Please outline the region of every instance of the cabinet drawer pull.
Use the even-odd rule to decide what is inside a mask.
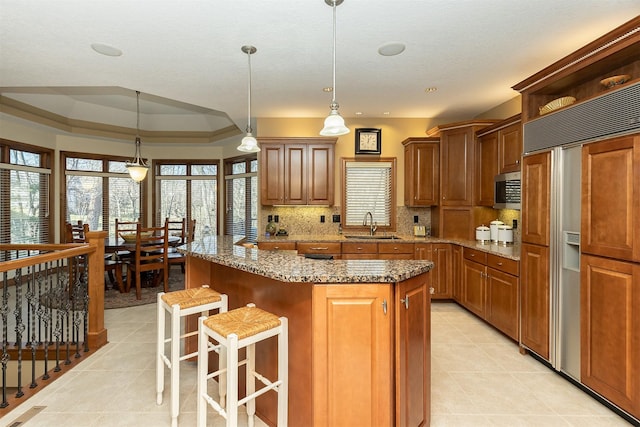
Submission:
[[[276,250],[279,250],[281,248],[278,246],[274,246],[275,251]]]
[[[312,250],[328,250],[328,247],[311,247],[313,248],[309,248]]]
[[[502,266],[504,264],[502,262],[498,262],[497,264],[498,266]]]
[[[475,254],[471,253],[470,256],[471,257],[475,257]]]

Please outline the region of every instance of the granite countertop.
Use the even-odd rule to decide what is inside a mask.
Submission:
[[[324,260],[308,259],[302,256],[298,256],[296,251],[278,251],[260,250],[256,248],[235,244],[240,238],[232,236],[210,236],[179,247],[177,251],[219,264],[284,282],[325,283],[393,283],[405,280],[428,271],[434,266],[433,262],[424,260]]]
[[[366,235],[362,235],[362,239],[358,238],[352,233],[348,239],[345,235],[305,235],[273,236],[269,237],[263,236],[258,236],[258,242],[305,242],[309,241],[318,242],[366,242],[381,243],[385,242],[400,243],[450,243],[457,244],[464,247],[478,250],[518,261],[520,260],[520,244],[511,244],[483,243],[473,240],[456,239],[432,237],[418,237],[411,235],[402,235],[391,233],[398,239],[372,239]],[[384,236],[384,233],[379,233],[378,236]]]

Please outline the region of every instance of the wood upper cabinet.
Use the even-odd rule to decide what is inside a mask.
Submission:
[[[587,255],[581,255],[581,381],[586,385],[636,417],[640,416],[640,264],[620,261]]]
[[[550,269],[549,248],[544,246],[522,243],[520,259],[521,265],[521,272],[520,276],[521,282],[521,344],[525,346],[549,361],[549,328],[550,322],[549,313],[550,307],[549,303],[550,293]]]
[[[394,362],[393,331],[394,319],[393,312],[392,285],[370,284],[313,286],[313,326],[313,426],[326,427],[341,425],[357,425],[384,426],[393,425]],[[413,333],[418,334],[417,329],[409,328]]]
[[[520,115],[517,116],[517,121],[504,128],[499,130],[498,135],[498,165],[499,173],[506,173],[520,171],[521,169],[521,160],[523,148],[522,124],[520,120]]]
[[[430,273],[412,278],[398,284],[394,303],[395,307],[396,327],[395,331],[396,341],[396,363],[395,426],[405,426],[409,427],[429,425],[430,417],[430,405],[431,375],[430,332],[431,328],[429,284]],[[366,424],[361,421],[351,424],[342,422],[334,425],[384,425],[382,424]]]
[[[335,175],[334,164],[334,144],[309,144],[307,148],[308,152],[308,160],[309,174],[308,178],[307,205],[328,205],[330,206],[334,204],[334,179]]]
[[[521,179],[521,183],[522,195],[521,199],[522,231],[522,242],[531,243],[548,246],[550,241],[550,183],[551,153],[548,151],[526,156],[523,159]]]
[[[498,131],[478,137],[475,172],[476,170],[476,181],[475,204],[479,206],[487,206],[492,207],[494,203],[494,194],[495,190],[494,179],[499,172],[498,163]]]
[[[471,206],[473,202],[473,170],[475,154],[474,151],[474,133],[472,127],[464,127],[442,131],[441,136],[440,154],[441,182],[440,192],[441,198],[441,204],[444,206]]]
[[[334,152],[335,138],[258,138],[261,147],[260,158],[260,200],[262,205],[332,205],[334,201]]]
[[[630,261],[640,262],[640,178],[640,134],[636,134],[592,143],[584,145],[582,151],[582,209],[581,252]]]
[[[419,207],[422,206],[433,206],[438,204],[439,200],[439,138],[409,138],[402,142],[404,146],[404,200],[405,206]]]
[[[494,180],[496,174],[520,171],[523,145],[522,126],[519,114],[477,131],[477,141],[475,171],[475,205],[493,207],[495,187]]]

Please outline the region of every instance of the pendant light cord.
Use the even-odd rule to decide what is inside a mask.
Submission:
[[[332,4],[333,14],[333,79],[332,83],[333,87],[332,91],[333,95],[332,100],[332,104],[336,104],[336,0],[332,0],[333,6]]]
[[[248,134],[252,132],[250,121],[251,113],[251,58],[251,52],[250,48],[247,52],[248,60],[248,107],[247,122],[247,126],[246,130]]]

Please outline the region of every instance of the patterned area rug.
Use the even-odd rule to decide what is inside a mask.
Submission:
[[[140,300],[136,300],[135,287],[128,293],[120,293],[116,285],[112,290],[111,285],[107,280],[107,284],[110,289],[105,290],[105,299],[104,303],[105,309],[121,308],[149,304],[157,302],[157,293],[164,290],[162,284],[155,287],[142,287],[142,295]],[[184,275],[179,267],[171,269],[169,276],[169,285],[170,291],[184,289]]]

